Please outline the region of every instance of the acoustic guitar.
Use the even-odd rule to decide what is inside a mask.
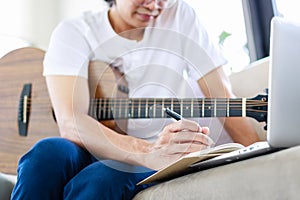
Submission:
[[[2,57],[0,61],[0,153],[0,172],[15,174],[19,158],[25,153],[38,141],[43,138],[55,136],[59,136],[59,131],[55,119],[48,93],[44,77],[42,75],[42,64],[45,52],[36,48],[27,47],[15,50]],[[89,84],[91,96],[89,115],[105,125],[115,129],[120,132],[122,131],[116,125],[115,121],[119,119],[120,123],[126,124],[126,119],[143,118],[164,118],[169,117],[164,113],[165,108],[169,108],[180,114],[185,118],[206,117],[251,117],[260,122],[267,122],[267,106],[268,100],[267,95],[259,95],[253,98],[187,98],[183,99],[171,98],[128,98],[128,90],[123,75],[115,71],[105,63],[101,62],[91,62],[89,66]]]

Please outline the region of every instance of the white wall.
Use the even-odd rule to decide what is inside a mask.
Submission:
[[[7,36],[18,37],[23,39],[27,41],[34,46],[46,50],[48,46],[50,35],[54,28],[63,18],[67,18],[73,16],[79,15],[82,11],[87,10],[98,10],[104,8],[105,4],[100,0],[0,0],[0,36]]]

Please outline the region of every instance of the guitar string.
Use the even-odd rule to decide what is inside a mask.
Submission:
[[[195,101],[191,103],[185,102],[182,103],[178,102],[172,102],[174,103],[168,102],[121,102],[117,101],[111,102],[100,102],[94,101],[89,103],[96,105],[116,105],[114,104],[123,105],[144,105],[148,104],[154,105],[152,104],[161,105],[185,105],[183,106],[190,105],[216,105],[228,105],[226,104],[233,105],[241,105],[244,103],[242,102],[232,102],[226,103],[228,102],[222,102],[206,101],[197,103]],[[263,102],[257,101],[259,102],[246,102],[246,105],[268,105],[268,102]],[[31,104],[31,102],[38,103],[42,103],[42,105],[48,104],[52,104],[49,102],[37,100],[33,100],[35,101],[27,101],[27,104]],[[21,102],[6,102],[0,104],[2,105],[17,105],[20,103],[24,103],[24,101],[19,101]]]
[[[133,103],[125,102],[127,103],[121,102],[105,103],[97,102],[95,103],[91,102],[91,106],[96,106],[100,105],[104,107],[121,108],[127,107],[134,108],[140,108],[153,107],[154,103],[153,105],[151,101],[148,105],[137,103],[139,102]],[[212,102],[206,103],[208,102],[204,102],[204,109],[205,108],[214,108],[215,106],[216,105],[217,108],[227,108],[227,103],[221,104],[218,102],[215,104]],[[257,106],[266,106],[269,104],[265,102],[251,102],[253,103],[248,103],[244,106],[247,108],[251,108]],[[179,103],[173,103],[172,107],[175,108],[183,108],[183,109],[191,107],[190,104],[184,103],[183,104]],[[242,103],[236,102],[238,103],[234,103],[230,102],[230,108],[239,108],[241,107]],[[203,108],[203,105],[195,103],[194,105],[193,103],[193,108]],[[172,104],[166,102],[164,103],[165,107],[170,107]],[[28,109],[32,106],[31,102],[27,102]],[[160,104],[156,102],[155,106],[160,107],[164,104]],[[14,108],[13,104],[6,104],[4,105],[8,105],[5,107],[1,107],[3,108],[7,108],[7,106],[9,105],[13,106]],[[45,106],[39,104],[34,107]]]
[[[115,112],[119,112],[118,111],[114,111],[111,109],[107,109],[99,111],[98,112],[99,113],[111,113],[115,115],[123,115],[121,116],[127,115],[125,116],[129,115],[124,112],[121,112],[121,114]],[[246,112],[266,113],[268,113],[269,112],[265,110],[253,109],[246,108]],[[35,114],[40,113],[38,114],[45,113],[50,113],[53,111],[50,109],[46,109],[48,110],[42,109],[44,110],[39,109],[35,109],[34,112]],[[222,110],[223,112],[227,111],[225,107],[224,109],[216,109],[216,112],[218,112],[217,116],[217,118],[219,114]],[[191,111],[185,111],[184,109],[183,113],[178,112],[180,113],[178,114],[184,114],[188,116],[189,116],[190,112]],[[242,112],[242,109],[231,109],[232,112]],[[194,113],[198,111],[199,112],[203,111],[200,109],[194,109],[193,111]],[[214,109],[211,109],[206,112],[214,112]],[[95,112],[97,113],[97,111],[90,111],[89,114]],[[28,113],[32,113],[30,110],[26,112]],[[136,110],[134,110],[134,113],[139,112]],[[139,115],[143,115],[142,113],[145,111],[141,111],[141,114]],[[1,107],[0,109],[2,109]],[[130,110],[129,108],[128,110]],[[158,111],[157,109],[156,111]]]
[[[121,104],[123,105],[117,104],[92,104],[90,105],[95,107],[98,106],[101,108],[105,107],[118,108],[118,109],[125,108],[129,108],[127,107],[134,108],[139,108],[143,109],[148,108],[153,108],[154,106],[155,105],[156,108],[168,107],[168,108],[172,107],[174,109],[178,109],[178,108],[182,109],[199,108],[215,108],[215,104],[207,104],[203,106],[204,105],[197,105],[193,104],[193,106],[187,105],[175,105],[171,106],[171,104],[164,104],[164,106],[161,104],[152,104],[147,106],[148,105],[130,104]],[[27,108],[35,107],[36,108],[47,108],[51,107],[50,105],[46,107],[46,104],[40,105],[42,104],[36,105],[29,103],[27,103]],[[245,105],[246,108],[261,107],[267,106],[269,104],[261,104],[257,103],[259,104],[249,104]],[[9,105],[7,104],[3,106],[3,103],[0,107],[1,108],[12,108],[17,107],[11,104]],[[242,104],[231,104],[229,108],[241,108],[242,106]],[[229,107],[225,104],[220,104],[216,105],[216,108],[225,108]]]
[[[189,102],[206,101],[229,102],[240,102],[244,99],[242,98],[183,98],[185,99],[171,98],[93,98],[89,100],[92,101],[102,101],[104,100],[108,102],[120,101],[124,102],[137,101],[145,102],[143,101],[167,102],[171,102],[169,101],[180,102]],[[37,99],[30,97],[27,98],[28,101],[37,100],[41,100],[50,102],[50,99],[48,98],[43,98]],[[251,101],[258,102],[266,102],[268,101],[253,99],[246,99],[246,101],[253,102]],[[23,100],[24,98],[20,99]]]
[[[159,108],[164,107],[168,107],[172,106],[174,108],[182,108],[182,109],[194,107],[192,108],[204,108],[202,107],[209,108],[214,108],[216,104],[216,107],[218,108],[226,108],[229,106],[226,104],[217,104],[212,103],[208,104],[207,103],[203,105],[201,104],[193,104],[193,106],[189,106],[191,105],[177,103],[172,105],[167,103],[161,104],[155,103],[157,104],[147,104],[149,105],[141,104],[133,104],[107,103],[106,104],[100,103],[91,103],[92,106],[100,106],[105,107],[122,108],[126,107],[135,108],[145,108],[154,107],[154,105]],[[250,108],[262,106],[266,106],[269,104],[265,103],[253,103],[251,104],[246,104],[245,106],[246,108]],[[45,107],[46,104],[35,104],[37,105],[32,104],[29,102],[27,102],[27,107],[29,108],[33,106],[36,107]],[[230,108],[241,108],[242,104],[229,104]],[[14,107],[13,104],[6,104],[6,106],[2,106],[4,105],[2,104],[1,108],[5,108],[9,106]]]
[[[117,110],[121,108],[123,109],[125,107],[120,107],[116,106],[114,107],[104,108],[100,108],[101,112],[117,112],[112,110],[116,109]],[[36,112],[40,111],[41,112],[47,111],[48,112],[52,112],[51,107],[49,107],[46,109],[45,109],[46,107],[37,107],[33,106]],[[217,107],[217,109],[215,109],[212,107],[204,107],[205,109],[203,110],[215,111],[213,110],[220,111],[226,111],[227,109],[227,107]],[[269,112],[267,110],[255,109],[249,106],[250,107],[246,107],[246,111],[251,111],[256,112],[265,113]],[[241,111],[244,110],[240,107],[230,107],[230,110],[235,111]],[[198,106],[200,107],[194,107],[193,109],[194,113],[196,110],[202,111],[202,107]],[[129,110],[132,108],[133,108],[135,112],[136,112],[139,107],[127,107],[128,111]],[[192,110],[190,109],[183,109],[183,112],[190,112],[185,110]],[[8,107],[0,107],[0,109],[7,109]],[[145,110],[146,107],[140,107],[141,110]],[[178,107],[173,110],[180,109],[180,107],[179,107]],[[163,109],[157,108],[156,111],[158,110],[162,110]],[[10,107],[10,108],[14,109],[16,107]],[[26,108],[31,109],[32,107],[28,107]],[[43,109],[40,109],[41,108]]]
[[[198,101],[202,106],[202,102],[207,103],[215,104],[215,103],[219,104],[223,103],[236,104],[238,105],[243,103],[241,99],[216,99],[212,98],[198,99],[193,100],[187,99],[182,100],[180,99],[164,99],[166,100],[158,99],[154,100],[138,99],[132,98],[134,99],[92,99],[91,98],[90,103],[104,104],[102,103],[109,104],[120,104],[125,105],[133,103],[136,104],[144,104],[148,102],[149,103],[154,103],[175,104],[190,104],[192,103],[197,104]],[[269,102],[258,100],[246,100],[247,105],[253,103],[267,104]],[[50,101],[45,99],[34,100],[31,98],[27,98],[28,103],[29,102],[33,101],[44,102],[50,103]],[[19,102],[23,102],[22,100]]]
[[[253,109],[246,109],[246,111],[250,111],[251,113],[251,111],[259,113],[265,113],[269,112],[265,110]],[[45,110],[38,109],[36,110],[35,108],[35,113],[53,112],[52,111],[51,109]],[[117,112],[110,109],[104,109],[106,110],[101,110],[101,113],[105,112],[108,113],[108,112],[112,113]],[[224,111],[226,111],[225,107],[224,109],[216,109],[217,112]],[[242,109],[231,109],[231,111],[242,111]],[[213,109],[208,110],[212,112],[215,110]],[[189,110],[188,112],[184,110],[183,112],[186,113],[190,112]],[[198,111],[196,110],[198,109],[194,109],[193,112]],[[198,110],[200,112],[203,110],[199,109]],[[134,110],[134,112],[137,112],[137,110]],[[124,115],[124,112],[122,112],[122,115]],[[31,113],[29,110],[28,113]],[[1,106],[0,109],[2,109]]]

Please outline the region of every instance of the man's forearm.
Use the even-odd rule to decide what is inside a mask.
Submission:
[[[224,126],[226,130],[233,140],[235,142],[237,142],[247,146],[251,144],[260,140],[256,131],[251,123],[248,118],[240,117],[233,117],[231,118],[222,119],[220,120],[225,121],[224,124]]]
[[[148,148],[150,143],[144,140],[125,135],[121,135],[110,129],[101,124],[87,115],[83,114],[74,114],[74,118],[70,120],[67,125],[61,125],[61,132],[62,136],[72,141],[82,147],[85,148],[96,157],[100,159],[111,159],[116,160],[130,164],[139,165],[144,164],[141,155],[147,153]]]

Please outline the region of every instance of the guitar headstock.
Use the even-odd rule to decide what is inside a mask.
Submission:
[[[247,99],[246,111],[246,115],[255,119],[259,122],[267,122],[268,103],[268,95],[257,95],[257,96],[253,98]]]

